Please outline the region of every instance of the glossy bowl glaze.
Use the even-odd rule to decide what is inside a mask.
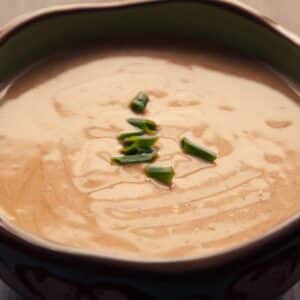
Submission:
[[[2,219],[0,226],[0,276],[12,287],[27,299],[159,299],[185,300],[226,299],[233,300],[238,299],[274,299],[300,279],[300,238],[296,235],[300,226],[300,214],[282,224],[264,236],[235,248],[206,257],[185,260],[144,262],[101,256],[47,243],[20,232]],[[9,82],[28,67],[48,56],[67,49],[109,40],[144,40],[145,38],[159,40],[171,39],[199,43],[204,40],[262,60],[295,82],[300,82],[300,40],[276,24],[241,4],[226,1],[190,0],[129,0],[129,1],[61,6],[15,20],[0,31],[0,86],[4,89]]]

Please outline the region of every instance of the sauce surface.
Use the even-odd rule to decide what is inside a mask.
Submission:
[[[291,90],[287,84],[264,66],[256,62],[208,50],[168,49],[163,48],[97,49],[54,59],[28,73],[12,85],[4,97],[0,110],[0,213],[19,228],[49,242],[113,256],[148,259],[169,259],[202,256],[224,250],[261,236],[300,211],[300,119],[299,96]],[[145,116],[160,125],[159,158],[154,165],[173,166],[176,172],[172,190],[145,177],[142,166],[119,167],[110,163],[111,157],[118,154],[120,146],[116,138],[121,132],[133,130],[125,119],[135,116],[127,106],[138,91],[146,91],[151,99]],[[211,164],[183,153],[178,144],[183,136],[218,153],[216,164]]]

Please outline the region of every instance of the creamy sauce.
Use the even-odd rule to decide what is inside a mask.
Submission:
[[[35,236],[54,243],[113,256],[152,259],[168,259],[207,255],[235,246],[261,236],[300,211],[300,120],[299,97],[272,72],[257,62],[209,51],[146,49],[120,50],[103,49],[55,59],[29,73],[13,85],[3,99],[0,111],[0,212],[11,223]],[[133,129],[125,120],[134,115],[128,107],[130,100],[141,90],[148,92],[151,99],[146,116],[160,124],[159,157],[155,165],[174,166],[176,173],[174,186],[170,189],[152,181],[143,174],[142,166],[121,167],[110,164],[110,158],[118,153],[120,146],[115,138],[119,133]],[[194,141],[219,153],[215,165],[184,154],[179,147],[179,141],[185,135]]]

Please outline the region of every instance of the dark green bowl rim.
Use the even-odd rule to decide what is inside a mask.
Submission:
[[[300,47],[300,39],[297,35],[286,29],[270,18],[260,13],[256,10],[245,4],[243,4],[236,0],[231,1],[225,0],[218,0],[214,1],[210,0],[185,0],[187,1],[179,0],[128,0],[124,1],[116,0],[108,1],[107,2],[97,3],[91,2],[75,4],[56,5],[48,8],[39,10],[35,12],[22,15],[16,18],[0,29],[0,45],[4,43],[11,35],[15,34],[24,27],[41,20],[42,19],[54,16],[70,14],[77,12],[85,12],[99,10],[109,10],[119,8],[128,9],[135,6],[154,5],[158,3],[177,2],[181,3],[183,2],[206,3],[212,6],[219,7],[233,12],[251,20],[275,33],[285,39],[290,43],[296,46]]]

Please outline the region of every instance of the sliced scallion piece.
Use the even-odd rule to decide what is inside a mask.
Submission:
[[[123,140],[123,144],[125,145],[125,149],[124,147],[121,152],[124,154],[128,154],[128,155],[132,154],[149,153],[153,152],[152,146],[155,144],[159,137],[157,136],[133,136]]]
[[[134,132],[130,132],[126,133],[126,132],[121,134],[118,136],[118,140],[123,143],[124,140],[131,137],[141,136],[145,134],[144,133],[143,131],[138,131]]]
[[[166,185],[171,185],[175,174],[173,167],[163,167],[148,165],[146,166],[145,167],[145,172],[147,176],[157,181]]]
[[[149,98],[147,94],[142,92],[140,92],[132,101],[130,104],[130,108],[136,113],[142,113],[144,112],[149,101]]]
[[[198,157],[210,162],[214,162],[215,161],[217,157],[216,153],[213,152],[195,144],[188,139],[189,138],[184,137],[181,141],[181,147],[185,153]]]
[[[121,153],[127,155],[132,155],[146,153],[151,153],[155,150],[153,148],[149,148],[137,147],[135,145],[131,145],[127,147],[126,147],[121,150]]]
[[[135,144],[138,147],[143,147],[148,148],[146,147],[151,147],[156,143],[159,138],[158,136],[149,136],[146,135],[142,136],[135,136],[129,137],[123,140],[124,145],[131,145]]]
[[[126,121],[128,121],[128,123],[144,131],[145,133],[150,134],[155,134],[157,131],[158,127],[156,123],[154,121],[146,119],[134,118],[130,118]]]
[[[149,153],[153,152],[152,145],[153,147],[159,137],[157,136],[153,136],[146,135],[142,136],[132,136],[123,140],[123,145],[126,146],[122,149],[121,153],[129,155],[132,154]]]
[[[157,157],[157,152],[155,151],[151,153],[145,153],[133,155],[126,155],[118,157],[113,157],[112,159],[112,163],[115,163],[120,165],[135,164],[142,163],[153,162]]]

